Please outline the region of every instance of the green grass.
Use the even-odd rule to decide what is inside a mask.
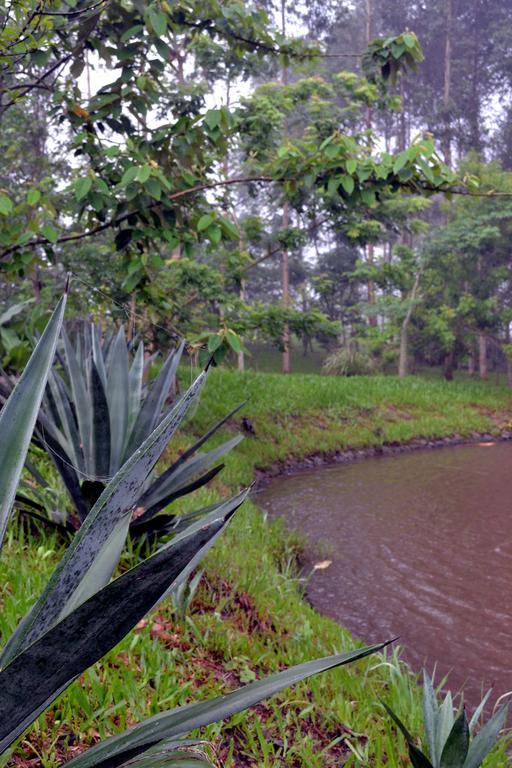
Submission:
[[[295,562],[302,543],[289,535],[279,521],[270,525],[254,504],[246,504],[208,559],[207,572],[185,622],[179,621],[168,604],[130,635],[100,663],[83,675],[38,722],[17,748],[10,764],[56,766],[86,745],[162,709],[224,692],[256,677],[295,663],[352,647],[355,641],[346,630],[315,612],[302,598]],[[280,375],[213,370],[188,431],[200,434],[230,408],[248,398],[247,407],[228,424],[219,440],[239,429],[242,414],[251,420],[257,436],[248,438],[229,456],[219,482],[183,502],[183,509],[203,505],[252,481],[254,467],[264,468],[287,457],[303,458],[312,453],[457,433],[468,436],[474,431],[495,432],[509,420],[512,396],[507,389],[478,383],[450,383],[413,378],[402,381],[389,377],[342,379],[311,375]],[[283,766],[321,768],[362,765],[398,767],[408,765],[403,741],[379,707],[378,699],[383,697],[415,733],[421,733],[421,695],[416,679],[394,650],[338,671],[329,672],[284,693],[256,709],[203,731],[227,768]],[[0,603],[0,635],[6,637],[40,591],[59,555],[55,539],[27,540],[12,527],[0,571],[3,587]],[[503,745],[485,763],[493,768],[506,764]],[[191,436],[185,432],[172,446],[172,453],[188,444]],[[182,384],[189,380],[190,371],[182,371]]]

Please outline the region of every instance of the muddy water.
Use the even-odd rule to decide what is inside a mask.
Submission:
[[[399,635],[407,658],[418,671],[425,662],[430,670],[436,661],[441,672],[450,672],[450,687],[455,691],[464,683],[467,697],[473,703],[483,687],[494,685],[496,696],[512,689],[512,445],[503,443],[489,446],[466,446],[366,460],[277,479],[259,493],[259,504],[273,515],[283,516],[291,528],[305,533],[317,560],[332,559],[331,567],[316,572],[308,588],[308,597],[318,610],[340,621],[360,638],[373,642]]]

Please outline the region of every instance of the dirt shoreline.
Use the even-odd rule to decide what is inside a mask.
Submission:
[[[298,474],[304,471],[339,464],[346,464],[365,459],[396,455],[418,450],[431,450],[462,445],[477,444],[481,442],[502,442],[512,440],[512,430],[503,430],[497,434],[475,432],[468,438],[457,434],[438,439],[415,438],[407,443],[392,443],[364,448],[339,450],[331,452],[316,452],[300,459],[291,457],[275,462],[267,468],[256,468],[254,481],[256,489],[264,487],[277,477]]]

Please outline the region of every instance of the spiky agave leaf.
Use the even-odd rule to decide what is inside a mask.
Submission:
[[[67,286],[66,292],[58,304],[27,365],[20,379],[5,403],[0,414],[0,429],[2,436],[0,443],[0,550],[2,546],[16,491],[26,457],[47,379],[55,352],[58,337],[61,330],[67,295]]]
[[[27,646],[0,671],[0,755],[77,676],[111,650],[162,597],[175,585],[186,570],[197,565],[245,497],[241,495],[233,501],[225,515],[211,515],[208,521],[189,528],[186,532],[94,594]]]
[[[57,371],[53,371],[46,397],[46,406],[38,421],[38,440],[51,456],[74,503],[79,519],[83,523],[111,476],[118,470],[121,460],[125,461],[166,414],[165,400],[174,381],[183,346],[169,354],[154,382],[144,392],[143,381],[145,366],[143,343],[139,345],[129,366],[129,348],[122,327],[112,338],[109,344],[101,343],[99,327],[91,325],[89,332],[77,336],[75,347],[80,346],[80,354],[72,349],[70,339],[65,336],[65,366],[68,371],[69,387]],[[205,433],[160,476],[147,481],[135,505],[137,512],[130,524],[131,535],[150,543],[171,532],[176,522],[173,513],[159,514],[174,501],[208,483],[225,466],[218,461],[243,438],[237,436],[208,452],[199,452],[200,447],[239,410],[239,406]],[[82,437],[82,428],[85,424],[87,433]]]
[[[56,622],[87,599],[110,580],[124,545],[133,508],[143,485],[170,439],[182,421],[185,415],[200,393],[206,374],[201,373],[185,394],[143,444],[125,464],[108,485],[69,546],[38,601],[31,611],[29,618],[11,637],[0,658],[1,666],[31,643]]]
[[[162,741],[176,738],[198,728],[230,717],[313,675],[356,661],[380,650],[388,644],[382,643],[319,659],[301,664],[257,681],[222,696],[206,701],[186,705],[152,717],[124,732],[106,739],[67,763],[68,768],[116,768]]]

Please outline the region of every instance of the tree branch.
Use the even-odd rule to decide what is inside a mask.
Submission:
[[[88,238],[121,224],[132,216],[137,215],[138,211],[130,211],[122,215],[89,230],[75,234],[63,235],[53,244],[46,238],[37,238],[22,245],[14,245],[0,253],[0,259],[4,259],[11,254],[20,250],[31,249],[41,245],[56,245],[64,243],[73,242]],[[250,176],[248,177],[238,177],[209,183],[199,184],[193,187],[177,191],[171,194],[167,197],[167,201],[174,201],[196,193],[222,187],[238,184],[254,182],[262,182],[269,183],[275,181],[272,177],[264,176]],[[160,206],[161,202],[156,201],[146,208],[150,210]]]

